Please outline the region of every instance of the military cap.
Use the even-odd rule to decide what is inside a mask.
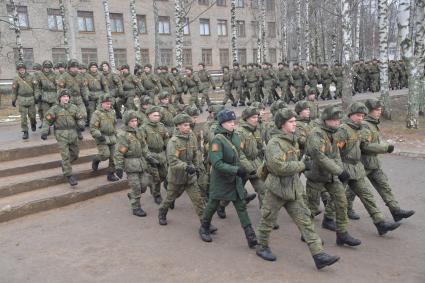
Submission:
[[[189,67],[185,67],[186,70],[190,70],[193,71],[193,68],[188,66]]]
[[[184,112],[190,116],[192,117],[195,116],[199,116],[200,114],[200,112],[198,108],[194,105],[189,105],[185,108]]]
[[[35,70],[40,71],[42,68],[41,64],[37,63],[34,63],[33,66],[33,68],[31,69]]]
[[[160,100],[165,99],[170,97],[169,92],[167,91],[163,91],[159,94],[158,95],[158,99]]]
[[[130,70],[130,68],[128,64],[123,64],[122,66],[121,64],[120,70],[126,69]]]
[[[179,113],[181,114],[177,114],[174,118],[173,121],[176,126],[183,123],[191,123],[192,121],[192,117],[185,113]]]
[[[251,106],[246,108],[242,111],[242,115],[241,116],[243,120],[245,120],[252,116],[260,114],[259,113],[258,108],[256,107]]]
[[[330,105],[331,106],[326,106],[321,114],[320,118],[324,121],[327,120],[331,120],[335,119],[337,120],[342,119],[343,113],[343,112],[339,107]]]
[[[256,107],[258,109],[265,109],[265,105],[263,103],[256,101],[251,104],[252,107]]]
[[[126,110],[123,116],[123,121],[125,125],[128,125],[129,121],[133,119],[139,119],[139,116],[137,112],[133,110],[128,110],[127,112]]]
[[[279,129],[289,120],[292,118],[297,116],[296,112],[294,110],[288,109],[280,109],[276,114],[274,118],[275,126]]]
[[[237,62],[235,62],[234,61],[233,66],[238,66],[239,68],[239,63]]]
[[[208,108],[208,112],[213,113],[217,113],[223,110],[224,110],[224,106],[219,104],[211,104]]]
[[[247,68],[247,66],[248,65],[244,64],[243,63],[242,68]]]
[[[109,68],[110,66],[109,62],[105,61],[102,61],[100,65],[101,66],[105,65],[104,64],[108,65]]]
[[[369,110],[369,111],[379,108],[383,107],[382,102],[380,100],[374,99],[367,99],[365,103],[365,105]]]
[[[201,62],[197,64],[199,65],[197,66],[201,66],[205,67],[205,64],[202,62]]]
[[[26,69],[26,66],[24,62],[19,62],[16,64],[16,68],[18,71],[21,67],[22,68]]]
[[[314,95],[312,94],[316,95],[317,94],[317,90],[314,88],[309,88],[308,91],[308,95]]]
[[[93,66],[99,67],[98,66],[97,62],[96,62],[93,61],[89,63],[88,68],[91,68]]]
[[[88,69],[86,64],[80,63],[79,66],[80,69],[86,69],[87,70]]]
[[[62,89],[59,93],[58,98],[58,102],[62,96],[66,96],[70,97],[70,95],[68,89]]]
[[[306,101],[298,101],[295,105],[295,112],[298,114],[304,110],[305,109],[310,108],[309,103]]]
[[[142,105],[153,105],[153,103],[152,99],[148,96],[145,96],[141,98],[140,103]]]
[[[217,114],[217,119],[219,123],[219,124],[223,124],[225,122],[233,120],[236,120],[236,116],[234,112],[228,109],[225,109],[221,111]]]
[[[166,66],[162,66],[162,70],[168,71],[168,67]]]
[[[100,103],[107,102],[112,102],[113,98],[108,94],[104,94],[100,96],[99,99]]]
[[[293,65],[294,66],[299,66],[299,63],[298,62],[294,62]]]
[[[68,69],[72,67],[77,67],[78,69],[79,65],[79,62],[77,60],[73,59],[72,59],[70,60],[69,60],[67,65]]]
[[[161,111],[161,107],[157,106],[152,106],[148,108],[145,113],[147,114],[145,115],[150,115],[150,114],[155,112],[159,112]]]
[[[323,63],[322,66],[326,66],[327,68],[328,64],[327,63]]]
[[[57,68],[66,68],[67,66],[68,65],[64,62],[59,62],[54,66]]]
[[[43,60],[42,67],[45,68],[51,68],[53,67],[53,63],[49,60],[45,60],[44,62]]]
[[[287,104],[283,101],[282,100],[278,100],[274,102],[273,102],[270,108],[270,112],[272,113],[273,116],[279,109],[282,109],[287,108]]]
[[[144,68],[148,67],[148,68],[152,69],[152,65],[150,64],[146,64],[145,63]]]
[[[352,102],[348,107],[347,111],[347,115],[350,116],[350,115],[358,113],[365,114],[365,115],[368,114],[368,108],[361,102]]]

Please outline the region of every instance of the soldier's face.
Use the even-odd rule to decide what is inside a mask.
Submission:
[[[106,110],[110,110],[111,108],[111,102],[107,101],[103,102],[101,104],[102,109]]]
[[[380,107],[375,109],[374,109],[369,112],[369,115],[376,119],[379,119],[381,117],[382,113],[382,108]]]
[[[59,67],[58,70],[59,73],[64,73],[65,72],[65,68],[61,67]],[[72,68],[71,67],[71,69],[72,69]]]
[[[283,65],[278,65],[278,69],[280,70],[283,69]]]
[[[248,124],[253,125],[251,126],[256,126],[258,122],[258,115],[254,115],[250,117],[246,120]]]
[[[233,132],[235,128],[235,121],[233,120],[229,120],[231,121],[227,121],[221,124],[223,128],[230,132]]]
[[[143,109],[147,109],[153,105],[147,104],[146,104],[142,105],[142,107]]]
[[[330,127],[331,128],[335,129],[339,127],[341,122],[339,119],[329,119],[331,120],[326,120],[325,122],[326,126]]]
[[[131,119],[128,123],[128,125],[129,127],[135,129],[133,128],[137,128],[138,124],[138,122],[137,118],[135,118]]]
[[[151,69],[148,67],[144,67],[144,72],[146,73],[150,73]]]
[[[192,124],[196,124],[197,122],[198,116],[191,116],[192,120]]]
[[[69,97],[68,95],[64,95],[60,97],[60,103],[63,104],[67,104],[69,101]]]
[[[316,95],[314,94],[309,94],[308,96],[308,100],[311,101],[315,101],[316,97]]]
[[[204,66],[200,65],[198,65],[199,70],[203,70],[204,68]]]
[[[168,105],[169,103],[169,98],[163,98],[165,99],[161,99],[160,102],[161,104]]]
[[[303,110],[302,110],[299,115],[301,116],[299,117],[305,118],[309,118],[310,116],[310,110],[311,109],[307,108]]]
[[[151,122],[159,122],[160,120],[160,113],[158,112],[154,112],[150,114],[149,115],[148,117]]]
[[[190,76],[192,73],[193,72],[189,69],[186,69],[185,71],[187,76],[188,74]]]
[[[92,72],[96,72],[98,68],[94,65],[90,67],[90,71]]]
[[[49,72],[53,69],[52,68],[46,67],[44,69],[43,67],[43,72]]]
[[[104,72],[108,72],[109,70],[109,66],[106,64],[104,64],[102,65],[102,69]]]
[[[124,74],[126,74],[130,71],[126,68],[125,68],[120,71]]]
[[[360,124],[363,120],[365,115],[362,113],[355,113],[351,115],[349,116],[351,117],[349,117],[353,123],[358,124]]]
[[[19,74],[24,75],[26,71],[26,69],[24,68],[19,68],[18,70]]]
[[[69,70],[71,73],[76,74],[77,74],[79,70],[78,67],[70,67]],[[61,69],[62,68],[59,68],[59,72]]]
[[[189,133],[191,128],[190,127],[190,123],[182,123],[178,125],[177,126],[177,127],[180,131],[182,134],[187,134]]]
[[[294,117],[287,121],[282,125],[282,129],[287,133],[294,133],[296,129],[296,118]]]

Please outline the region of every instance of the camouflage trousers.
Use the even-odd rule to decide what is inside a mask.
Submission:
[[[200,102],[202,107],[207,103],[208,107],[211,103],[211,101],[209,95],[209,86],[205,86],[203,90],[201,92],[202,97],[201,98],[201,102]]]
[[[167,165],[166,163],[164,164],[159,164],[158,168],[153,169],[151,173],[152,178],[152,182],[150,185],[151,196],[156,197],[161,196],[161,183],[165,181],[166,180],[167,172]]]
[[[289,87],[290,86],[281,86],[277,87],[280,89],[280,99],[286,101],[284,102],[289,103],[293,97],[293,96]]]
[[[108,172],[111,173],[115,173],[114,156],[115,148],[115,144],[97,144],[97,147],[98,153],[95,157],[94,160],[99,161],[105,161],[109,159]]]
[[[249,98],[249,102],[252,103],[256,101],[260,101],[260,98],[257,91],[258,89],[257,85],[255,84],[248,84],[247,90],[248,92]]]
[[[235,103],[235,99],[233,95],[230,87],[225,87],[224,90],[224,96],[225,94],[223,101],[224,106],[228,101],[230,99],[232,103]]]
[[[399,204],[394,196],[386,174],[380,169],[367,170],[367,176],[372,185],[376,190],[379,194],[385,203],[388,208],[392,211],[396,210],[400,208]],[[351,190],[347,190],[348,208],[352,208],[353,204],[356,194]]]
[[[325,183],[315,182],[307,179],[306,186],[306,191],[313,190],[317,190],[319,195],[323,188],[328,192],[331,198],[334,211],[336,215],[336,231],[339,233],[345,233],[347,230],[348,221],[347,210],[347,199],[345,193],[345,189],[343,185],[339,180],[335,179],[331,182]],[[310,203],[307,205],[311,207],[315,205]],[[309,199],[308,197],[308,201],[312,201]]]
[[[55,135],[58,145],[61,156],[62,162],[62,169],[64,176],[68,177],[72,175],[72,162],[78,159],[79,153],[78,141],[77,134],[77,130],[56,130]]]
[[[98,100],[89,100],[88,106],[87,109],[87,124],[89,124],[92,116],[96,109],[98,105]]]
[[[137,110],[137,108],[135,102],[135,96],[127,96],[125,100],[125,101],[124,105],[126,110]]]
[[[284,207],[289,215],[297,226],[301,234],[305,240],[309,248],[312,255],[316,255],[323,251],[323,247],[320,238],[316,232],[310,215],[310,211],[307,207],[302,199],[288,201],[277,196],[268,190],[265,194],[261,211],[261,218],[257,231],[259,245],[263,247],[268,247],[270,234],[277,220],[278,214],[281,208]]]
[[[35,104],[31,104],[33,105],[27,106],[19,105],[19,111],[21,118],[21,130],[24,131],[28,131],[28,120],[29,118],[30,125],[36,125],[36,109]]]
[[[198,93],[199,92],[190,92],[190,96],[189,103],[191,105],[195,105],[198,109],[202,110],[202,108],[199,100]]]
[[[262,103],[265,105],[272,103],[272,98],[273,100],[272,93],[272,87],[268,86],[270,87],[263,86],[265,87],[262,87],[262,91],[264,95]]]
[[[330,99],[331,97],[330,87],[331,83],[330,81],[326,81],[322,83],[323,88],[322,93],[320,96],[322,99]]]
[[[185,192],[187,193],[198,216],[201,217],[205,208],[205,203],[202,197],[196,182],[190,184],[178,184],[168,183],[168,187],[166,195],[165,200],[161,202],[159,209],[159,214],[167,214],[169,208],[171,204]]]
[[[342,76],[341,78],[338,77],[336,82],[335,85],[336,89],[335,93],[335,97],[340,98],[342,97],[343,84],[343,80]]]
[[[232,201],[238,215],[242,228],[244,228],[250,225],[251,225],[251,223],[246,207],[246,203],[244,199],[240,199],[238,198],[234,201]],[[210,198],[206,206],[202,215],[201,222],[204,223],[211,223],[212,218],[220,204],[220,200],[216,199],[212,199]]]
[[[147,187],[152,181],[152,177],[145,172],[128,173],[127,171],[127,179],[131,190],[129,194],[130,202],[132,209],[137,209],[141,207],[140,201],[142,193],[146,192]]]
[[[295,100],[296,98],[299,102],[299,100],[303,100],[305,97],[305,91],[304,86],[294,86],[295,90]]]
[[[370,90],[373,92],[378,92],[380,89],[380,84],[379,80],[380,78],[380,74],[378,73],[374,74],[370,74],[369,76],[370,82]]]
[[[243,87],[241,84],[240,86],[236,86],[233,88],[234,92],[235,96],[234,94],[235,102],[241,101],[239,102],[245,102],[245,96],[243,91]]]
[[[335,213],[332,201],[330,195],[322,185],[321,183],[317,183],[309,182],[309,184],[306,188],[305,202],[310,210],[312,218],[313,218],[320,213],[320,200],[321,198],[325,208],[325,214],[324,212],[325,217],[334,219]]]

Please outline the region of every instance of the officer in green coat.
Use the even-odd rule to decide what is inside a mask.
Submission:
[[[122,131],[118,137],[118,141],[115,148],[114,161],[116,168],[116,174],[121,180],[125,170],[131,191],[128,195],[132,210],[133,215],[140,217],[146,216],[146,212],[141,207],[140,199],[142,194],[146,191],[147,187],[151,182],[151,177],[147,172],[148,165],[155,167],[157,162],[149,153],[146,142],[146,138],[143,131],[140,130],[138,126],[138,112],[130,110],[123,114],[123,123]]]
[[[311,161],[307,160],[300,161],[300,152],[296,138],[294,134],[296,130],[296,114],[293,110],[287,109],[278,111],[274,118],[276,128],[273,131],[273,136],[266,148],[266,164],[268,172],[265,182],[267,189],[261,211],[261,219],[258,228],[258,239],[259,245],[256,252],[258,256],[266,260],[273,261],[277,258],[271,251],[269,247],[269,239],[273,226],[277,219],[278,214],[281,208],[284,207],[300,231],[303,238],[308,245],[311,254],[318,269],[331,265],[338,261],[339,257],[335,256],[331,256],[324,252],[321,240],[315,230],[310,215],[310,211],[303,201],[304,189],[303,185],[300,179],[300,173],[311,168]]]
[[[311,159],[312,163],[312,168],[304,173],[307,179],[306,186],[307,199],[311,202],[312,199],[316,199],[312,195],[319,197],[323,189],[329,192],[335,207],[336,221],[336,226],[333,220],[332,216],[328,214],[333,211],[328,208],[321,226],[334,226],[332,230],[336,230],[337,237],[336,240],[337,245],[343,245],[356,246],[361,244],[361,241],[352,237],[347,231],[348,220],[347,213],[347,201],[343,184],[351,177],[344,169],[341,159],[339,149],[333,135],[337,132],[342,116],[342,111],[335,106],[326,106],[321,115],[319,125],[312,129],[307,138],[306,151],[306,159]]]
[[[248,245],[251,248],[255,247],[257,243],[256,235],[251,225],[251,221],[247,212],[245,200],[246,192],[243,187],[243,179],[255,172],[248,172],[242,167],[240,159],[243,154],[240,147],[241,143],[238,135],[235,131],[235,123],[236,117],[235,112],[225,109],[217,114],[219,125],[215,131],[215,135],[209,146],[209,153],[211,165],[209,200],[201,219],[201,226],[199,231],[202,241],[211,242],[210,227],[211,220],[219,205],[221,200],[232,201],[238,215],[241,225],[244,230]]]
[[[23,133],[22,139],[26,140],[29,137],[28,132],[28,117],[29,119],[32,132],[36,131],[36,123],[35,92],[38,87],[38,83],[36,79],[31,75],[27,72],[26,67],[24,63],[19,62],[16,67],[18,74],[14,80],[12,86],[12,106],[16,108],[16,102],[18,105],[21,118],[21,129]]]
[[[90,133],[96,142],[98,153],[92,161],[92,167],[93,171],[98,171],[99,162],[109,160],[107,179],[109,182],[118,181],[118,179],[115,175],[114,157],[116,141],[116,119],[115,114],[112,108],[112,102],[113,98],[109,94],[104,94],[99,97],[100,106],[93,114],[90,121]]]
[[[347,114],[348,118],[338,129],[334,136],[341,155],[341,159],[343,163],[344,171],[348,173],[348,177],[345,182],[347,185],[347,192],[352,192],[358,196],[372,219],[378,231],[379,235],[383,235],[390,231],[394,230],[400,226],[400,223],[394,222],[387,222],[378,207],[375,201],[369,185],[365,180],[366,174],[364,167],[361,161],[361,151],[360,147],[361,137],[361,127],[364,117],[368,112],[366,106],[360,102],[353,102],[348,108]]]
[[[47,138],[49,126],[54,126],[54,132],[58,145],[62,161],[62,170],[65,177],[67,178],[70,185],[74,186],[78,184],[76,179],[72,174],[72,168],[71,163],[78,159],[79,154],[78,139],[78,135],[77,130],[84,131],[85,125],[85,118],[78,107],[70,102],[70,96],[69,91],[64,89],[59,92],[58,99],[59,103],[50,108],[45,117],[48,124],[44,125],[42,132],[41,139],[46,140]]]

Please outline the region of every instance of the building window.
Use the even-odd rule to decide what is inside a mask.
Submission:
[[[189,21],[189,17],[188,19],[186,16],[185,21],[183,28],[183,34],[186,35],[190,35]]]
[[[219,49],[220,64],[223,68],[223,66],[228,66],[229,64],[229,49]]]
[[[95,31],[94,27],[94,23],[93,12],[83,11],[77,11],[78,19],[78,28],[79,32],[93,32]]]
[[[253,57],[252,58],[252,62],[257,62],[258,50],[259,49],[253,49],[252,51]]]
[[[126,49],[122,48],[123,49],[115,48],[113,49],[114,53],[115,62],[116,66],[121,66],[125,64],[127,64],[127,56]]]
[[[275,38],[276,36],[276,23],[274,22],[269,22],[267,23],[267,27],[268,37],[271,38]]]
[[[244,0],[236,0],[236,7],[239,8],[243,8],[244,6]]]
[[[22,29],[28,29],[29,27],[28,11],[27,6],[16,6],[17,14],[18,12],[18,17],[19,27]],[[13,28],[14,24],[14,15],[13,6],[11,5],[7,5],[7,11],[9,19],[9,23],[12,25],[9,27]]]
[[[143,65],[149,64],[150,62],[149,53],[149,49],[141,49],[141,62],[139,62]]]
[[[258,0],[251,0],[251,8],[256,9],[258,9],[259,5],[259,4]]]
[[[217,32],[218,36],[227,36],[227,20],[223,20],[219,19],[218,21],[217,19]]]
[[[27,69],[32,69],[34,61],[33,50],[32,48],[23,48],[23,63],[26,65]],[[15,64],[19,62],[19,55],[18,48],[13,48],[14,54]]]
[[[60,62],[66,62],[67,60],[66,52],[65,48],[52,48],[52,60],[54,65]]]
[[[147,33],[146,22],[146,15],[138,15],[136,16],[137,20],[138,34],[145,34]]]
[[[97,62],[98,58],[97,57],[97,49],[95,48],[83,48],[81,49],[82,57],[82,63],[84,64],[88,64],[93,61],[96,62]]]
[[[245,37],[245,21],[238,20],[237,22],[236,20],[236,29],[237,37]]]
[[[183,49],[183,65],[186,66],[191,66],[192,64],[192,50],[190,49]]]
[[[257,21],[252,21],[251,24],[252,36],[253,38],[257,38],[259,34],[259,22]]]
[[[202,61],[205,65],[206,66],[212,66],[212,49],[202,49]]]
[[[239,64],[243,65],[248,63],[247,62],[246,49],[237,49],[237,59],[239,63]]]
[[[270,63],[275,63],[277,62],[276,49],[277,48],[269,48],[269,59]]]
[[[111,32],[116,33],[124,33],[123,16],[123,14],[117,13],[110,13],[111,28]]]
[[[160,61],[161,65],[166,66],[171,66],[173,65],[172,50],[173,49],[160,49]]]
[[[276,7],[275,6],[275,1],[273,0],[265,0],[266,2],[266,10],[270,12],[274,12]]]
[[[170,17],[168,16],[159,16],[158,19],[158,33],[161,34],[170,34]]]
[[[59,9],[52,9],[48,8],[47,10],[48,18],[48,25],[49,29],[55,31],[59,31],[63,30],[63,20]]]
[[[200,19],[200,35],[203,36],[209,36],[210,34],[210,20],[208,19]]]
[[[219,6],[226,6],[226,0],[216,0],[216,5]]]
[[[198,4],[201,5],[209,5],[209,0],[198,0]]]

